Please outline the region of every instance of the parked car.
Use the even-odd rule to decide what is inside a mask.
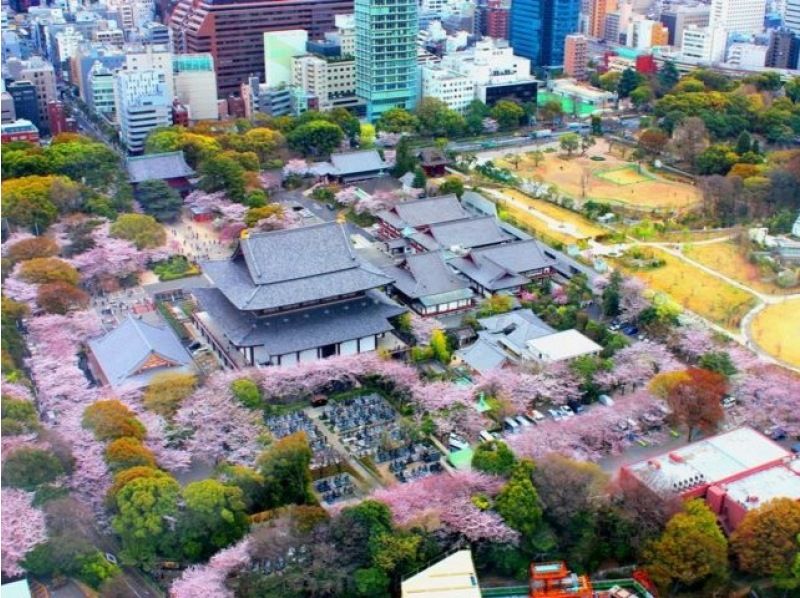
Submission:
[[[724,409],[729,409],[735,406],[737,402],[735,398],[731,396],[727,396],[722,399],[721,404]]]
[[[480,438],[484,441],[488,443],[496,439],[486,430],[481,430],[479,434]]]
[[[451,433],[448,438],[448,442],[449,446],[457,450],[469,448],[469,443],[464,439],[456,434]]]
[[[561,413],[566,417],[573,417],[576,415],[573,411],[569,406],[565,405],[560,408]]]
[[[598,402],[605,406],[606,406],[610,407],[614,405],[614,401],[613,400],[609,395],[605,394],[601,394],[598,398]]]
[[[518,423],[523,427],[527,427],[532,426],[532,424],[530,420],[523,415],[520,415],[515,418]]]
[[[529,414],[530,419],[536,423],[539,423],[545,420],[545,416],[539,411],[534,409]]]
[[[558,411],[554,409],[549,409],[548,412],[551,417],[556,421],[560,421],[563,417],[563,415]]]
[[[510,417],[506,417],[504,420],[505,427],[512,432],[518,432],[520,429],[520,425],[514,418]]]

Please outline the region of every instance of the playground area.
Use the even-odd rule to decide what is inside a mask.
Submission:
[[[689,183],[670,180],[627,161],[615,153],[609,153],[608,143],[601,139],[583,155],[577,153],[570,157],[560,152],[546,152],[538,154],[538,166],[536,152],[522,153],[511,159],[501,158],[495,160],[496,165],[504,167],[520,178],[551,184],[561,193],[579,201],[592,200],[644,211],[658,210],[677,211],[692,208],[701,202],[701,192]]]
[[[800,299],[785,301],[767,306],[755,316],[751,324],[750,330],[753,339],[761,349],[782,361],[800,368],[800,343],[796,341],[800,336]]]

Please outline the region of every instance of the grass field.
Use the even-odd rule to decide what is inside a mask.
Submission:
[[[767,280],[762,280],[762,275],[758,266],[749,262],[744,252],[734,242],[723,242],[703,245],[688,245],[684,247],[684,252],[688,257],[725,275],[759,292],[770,294],[787,294],[800,291],[798,288],[790,289],[785,289]]]
[[[518,167],[503,159],[496,159],[495,163],[510,170],[515,175],[552,184],[565,194],[576,199],[592,199],[596,201],[615,203],[644,210],[661,209],[683,209],[697,205],[701,198],[699,191],[690,184],[670,181],[649,173],[639,174],[636,166],[607,153],[607,143],[598,140],[597,145],[590,149],[586,156],[573,155],[570,159],[559,153],[545,153],[544,158],[537,167],[530,154],[522,154]],[[591,156],[602,156],[604,161],[590,160]],[[585,198],[582,182],[585,186]]]
[[[652,248],[655,257],[661,258],[666,262],[664,266],[650,270],[637,270],[623,269],[644,281],[651,289],[665,293],[682,306],[729,330],[738,331],[742,317],[756,304],[755,296],[729,284],[665,252]]]
[[[499,210],[500,217],[534,233],[542,240],[546,242],[558,242],[566,245],[575,244],[580,240],[578,238],[564,231],[552,228],[548,223],[529,212],[518,207],[514,204],[510,203],[505,203]]]
[[[800,367],[800,304],[800,298],[768,306],[756,315],[751,324],[751,332],[756,343],[765,351],[777,358],[792,365]]]
[[[576,234],[571,236],[577,238],[595,238],[609,233],[609,231],[597,225],[590,220],[572,211],[549,202],[533,198],[515,189],[505,187],[501,192],[522,204],[550,218],[567,224],[569,229],[575,230]],[[568,231],[561,231],[569,235]],[[505,203],[510,206],[510,201]]]

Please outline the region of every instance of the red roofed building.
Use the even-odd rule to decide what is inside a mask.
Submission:
[[[800,500],[800,460],[790,452],[760,433],[748,427],[742,427],[688,445],[663,455],[622,467],[620,471],[620,481],[627,487],[639,485],[661,496],[678,494],[683,499],[702,498],[715,513],[726,530],[731,531],[737,527],[748,511],[762,505],[772,499],[784,497]]]

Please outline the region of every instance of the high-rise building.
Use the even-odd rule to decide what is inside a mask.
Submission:
[[[417,80],[417,53],[416,40],[418,32],[417,0],[355,0],[356,42],[356,91],[358,96],[366,102],[368,120],[376,120],[384,112],[393,107],[413,108],[416,102]]]
[[[35,89],[38,107],[39,117],[38,123],[27,116],[20,115],[18,110],[18,117],[31,120],[41,130],[49,131],[49,122],[47,114],[47,102],[57,99],[57,91],[54,66],[50,63],[38,56],[25,61],[20,61],[16,59],[12,59],[7,62],[8,69],[16,79],[26,80],[32,83]]]
[[[207,53],[205,54],[196,54],[176,55],[173,60],[173,67],[175,98],[183,105],[187,107],[187,116],[190,121],[207,120],[217,120],[218,114],[216,88],[216,77],[212,55]]]
[[[723,29],[728,33],[756,34],[763,31],[766,8],[766,0],[712,0],[711,4],[709,25],[710,29]]]
[[[605,31],[605,23],[606,13],[617,10],[617,0],[591,0],[589,8],[588,35],[597,38],[603,38]]]
[[[585,79],[587,74],[588,54],[588,41],[585,35],[577,34],[570,34],[565,39],[564,62],[564,73],[569,76],[579,80]]]
[[[497,39],[508,39],[509,31],[509,16],[510,12],[507,6],[503,5],[502,0],[489,0],[485,16],[485,34],[490,37]]]
[[[726,63],[739,68],[754,70],[763,68],[765,65],[768,46],[742,42],[736,42],[729,45],[726,55]]]
[[[579,18],[580,0],[515,0],[511,6],[510,40],[516,54],[530,59],[535,67],[555,67],[563,65],[564,43],[566,36],[577,31]]]
[[[263,33],[265,76],[264,81],[269,88],[290,84],[292,80],[292,62],[295,57],[305,54],[308,41],[308,31],[298,29]]]
[[[798,56],[800,48],[800,41],[792,31],[784,28],[785,29],[773,30],[771,34],[765,62],[766,67],[790,69],[796,69],[798,66]]]
[[[14,104],[14,99],[9,92],[3,91],[0,95],[0,103],[2,110],[2,115],[0,122],[5,123],[15,122],[16,118],[16,114]]]
[[[260,76],[264,71],[263,32],[298,29],[307,30],[311,38],[317,38],[334,29],[334,15],[339,14],[349,14],[353,12],[353,0],[240,0],[178,0],[170,18],[174,48],[177,53],[211,53],[217,70],[217,83],[218,95],[222,98],[230,94],[239,92],[241,83],[247,83],[249,76]]]
[[[170,126],[172,122],[171,110],[173,99],[164,80],[163,72],[155,70],[139,70],[135,71],[122,71],[116,75],[115,85],[117,114],[120,127],[120,139],[132,154],[143,152],[145,140],[149,132],[156,128]]]
[[[709,25],[710,13],[710,7],[706,4],[699,4],[697,5],[678,5],[663,11],[660,17],[660,22],[669,30],[668,39],[668,44],[676,47],[680,47],[684,29],[688,26],[693,25],[697,27],[705,27]]]
[[[784,19],[784,23],[787,28],[794,33],[796,37],[800,35],[800,0],[786,0]]]
[[[39,106],[37,99],[36,89],[30,81],[24,80],[18,80],[7,85],[7,90],[13,99],[14,112],[17,119],[21,119],[29,121],[38,129],[40,126],[41,120]]]
[[[96,61],[89,71],[87,81],[87,91],[86,96],[87,102],[96,113],[107,115],[113,120],[116,111],[115,92],[115,76],[114,72],[99,61]]]
[[[725,52],[727,35],[725,29],[713,29],[709,27],[700,28],[693,26],[689,26],[683,31],[682,48],[682,55],[684,59],[691,61],[707,64],[718,62],[723,60]]]
[[[174,96],[173,69],[173,55],[169,46],[159,45],[134,45],[126,46],[124,69],[126,71],[156,71],[163,74],[162,82],[166,85],[166,89],[169,96]]]
[[[62,133],[69,131],[68,122],[65,109],[63,102],[53,100],[47,103],[48,120],[50,124],[51,135],[55,136]]]

